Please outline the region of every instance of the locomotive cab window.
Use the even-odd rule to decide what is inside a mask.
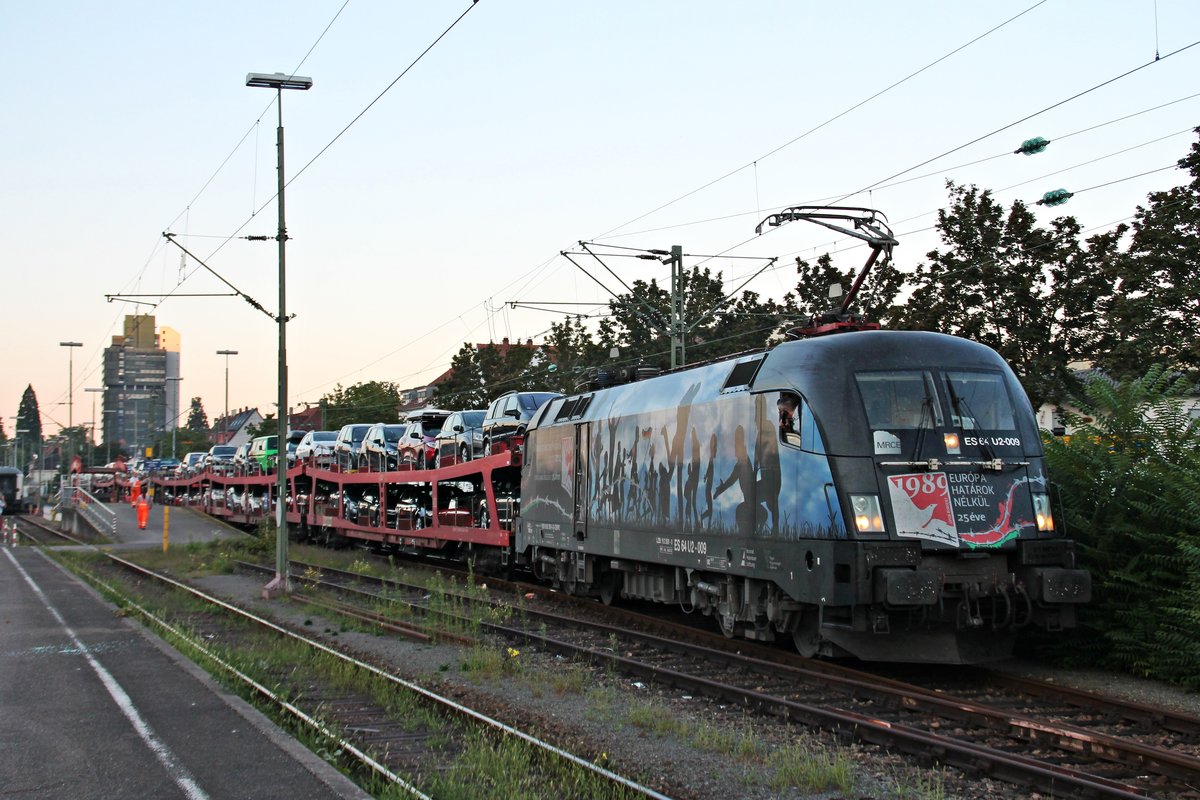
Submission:
[[[781,443],[798,447],[801,446],[801,419],[800,408],[801,404],[800,397],[792,392],[780,392],[777,401],[777,407],[779,422],[779,434]]]
[[[964,430],[1012,431],[1016,429],[1015,417],[1012,404],[1001,375],[996,373],[964,372],[946,372],[944,377],[947,395],[950,402],[952,424]]]
[[[912,429],[927,427],[939,427],[943,424],[942,413],[935,385],[929,372],[918,370],[894,370],[889,371],[857,373],[855,377],[870,426],[873,430]]]

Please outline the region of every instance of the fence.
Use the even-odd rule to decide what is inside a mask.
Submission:
[[[64,486],[62,490],[62,497],[61,506],[69,508],[73,508],[100,532],[106,532],[115,539],[117,527],[116,513],[109,508],[100,500],[82,488],[74,486]]]

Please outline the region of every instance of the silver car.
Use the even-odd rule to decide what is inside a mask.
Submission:
[[[295,456],[296,462],[311,463],[315,466],[328,468],[333,464],[334,444],[337,438],[337,431],[308,431],[296,446]]]

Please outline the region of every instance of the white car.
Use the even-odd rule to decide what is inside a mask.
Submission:
[[[334,445],[338,435],[336,431],[308,431],[296,446],[295,459],[297,463],[310,462],[317,466],[330,467],[333,461]]]

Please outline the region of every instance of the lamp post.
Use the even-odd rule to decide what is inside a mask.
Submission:
[[[59,342],[60,346],[68,348],[69,360],[68,401],[68,458],[67,471],[69,472],[73,458],[73,440],[70,434],[70,430],[73,426],[73,348],[82,347],[82,343],[71,341]]]
[[[217,443],[227,444],[229,401],[229,356],[238,354],[238,351],[225,349],[216,351],[216,354],[225,356],[225,407],[223,419],[223,433],[227,436]]]
[[[282,120],[282,91],[286,89],[309,90],[313,79],[294,75],[249,73],[246,80],[246,86],[276,89],[277,95],[278,122],[277,135],[278,229],[277,233],[279,286],[278,331],[278,446],[285,454],[288,431],[286,338],[286,256],[284,141],[284,130]],[[276,576],[265,588],[264,592],[269,595],[290,592],[287,555],[288,540],[286,502],[287,490],[287,458],[280,458],[277,465],[278,482],[276,504],[277,535]]]
[[[16,437],[13,442],[14,448],[14,467],[23,467],[19,463],[17,452],[18,446],[20,442],[20,434],[26,434],[30,432],[28,429],[16,429],[15,431]]]
[[[170,421],[172,437],[171,459],[176,459],[176,433],[178,426],[179,413],[177,413],[176,417]],[[184,379],[181,377],[166,377],[165,382],[173,382],[177,384]],[[179,389],[176,385],[176,391]]]
[[[96,401],[95,394],[105,392],[104,388],[85,387],[84,391],[93,395],[92,412],[92,423],[91,421],[92,437],[93,459],[94,461],[95,450],[97,442],[95,437],[96,421],[96,408],[95,403]]]
[[[107,434],[105,435],[106,445],[106,458],[105,465],[107,466],[111,461],[111,435]],[[104,409],[101,413],[105,415],[110,414],[118,414],[118,409]],[[114,419],[113,426],[117,424]],[[103,427],[107,430],[107,426]]]

